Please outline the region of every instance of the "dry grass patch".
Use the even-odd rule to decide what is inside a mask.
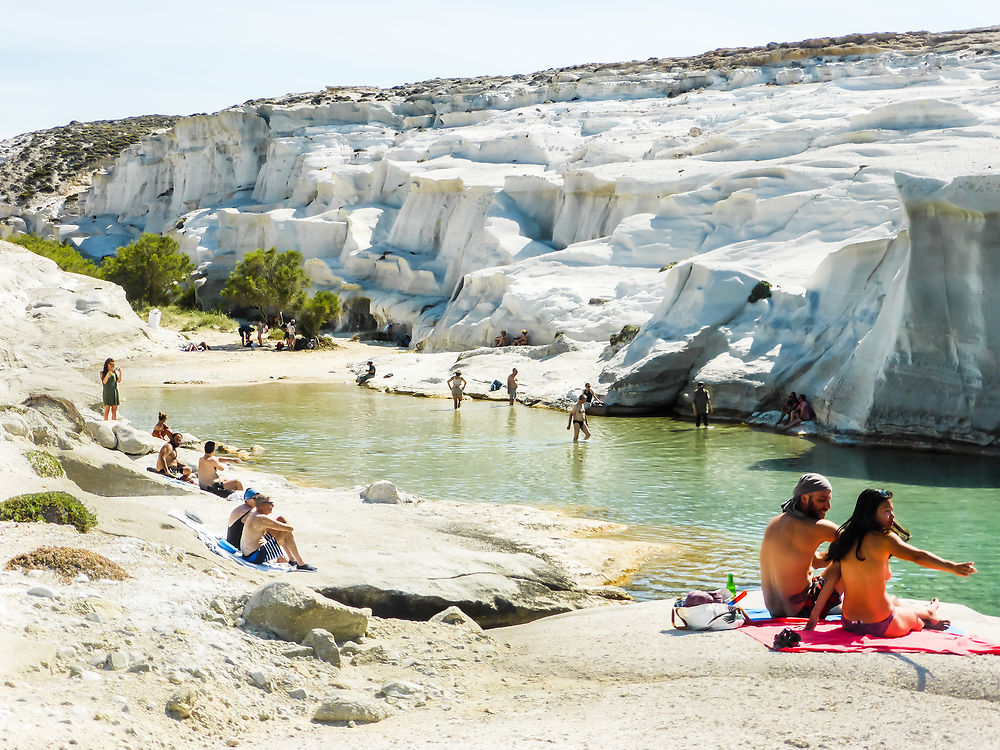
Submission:
[[[92,580],[103,579],[124,580],[129,577],[126,571],[108,558],[88,550],[66,547],[41,547],[35,550],[17,556],[9,560],[5,566],[7,570],[28,569],[53,570],[63,581],[70,581],[80,573],[84,573]]]

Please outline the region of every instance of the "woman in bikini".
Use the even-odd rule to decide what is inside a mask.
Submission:
[[[163,413],[158,413],[158,421],[152,431],[152,435],[157,438],[168,440],[172,437],[173,432],[166,424],[167,415]]]
[[[811,631],[817,623],[823,606],[840,580],[843,585],[844,598],[842,607],[844,628],[858,634],[879,637],[899,637],[925,628],[942,629],[949,623],[937,619],[938,600],[933,598],[929,604],[917,607],[902,604],[894,597],[886,594],[885,583],[891,576],[888,559],[893,556],[931,569],[949,572],[965,577],[977,572],[972,562],[954,563],[907,544],[910,533],[895,522],[891,492],[880,489],[866,489],[859,496],[852,516],[839,530],[839,536],[829,547],[828,558],[833,564],[826,569],[824,587],[817,600],[806,628]]]

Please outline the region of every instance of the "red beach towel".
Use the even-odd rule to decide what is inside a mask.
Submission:
[[[798,618],[781,618],[760,622],[748,623],[738,629],[768,647],[772,647],[775,635],[785,628],[791,628],[803,638],[797,646],[782,650],[796,652],[812,651],[845,652],[915,652],[963,655],[992,654],[1000,655],[1000,644],[992,643],[973,636],[930,630],[915,632],[896,638],[884,638],[858,635],[845,630],[839,621],[828,621],[819,623],[814,631],[802,630],[807,620]]]

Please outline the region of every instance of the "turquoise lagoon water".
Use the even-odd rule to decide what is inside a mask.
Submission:
[[[314,485],[342,487],[388,478],[406,491],[427,497],[477,502],[529,504],[629,524],[628,538],[676,544],[682,554],[648,563],[625,586],[637,599],[664,598],[695,588],[720,587],[732,571],[740,587],[759,585],[757,554],[762,531],[804,471],[826,474],[834,484],[833,508],[827,517],[839,524],[851,514],[857,494],[867,486],[886,487],[895,493],[897,519],[913,533],[912,543],[955,561],[975,560],[979,573],[966,580],[897,560],[890,590],[900,596],[956,601],[993,615],[1000,615],[1000,459],[840,446],[733,425],[717,425],[708,431],[668,418],[592,418],[593,441],[572,444],[563,413],[495,402],[467,401],[456,414],[449,400],[392,396],[354,386],[274,383],[243,387],[123,388],[122,413],[137,426],[153,426],[158,410],[166,411],[172,428],[235,445],[261,444],[268,450],[255,466]]]

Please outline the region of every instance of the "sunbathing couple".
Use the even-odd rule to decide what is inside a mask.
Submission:
[[[805,395],[791,392],[780,412],[778,420],[775,425],[777,429],[787,431],[807,421],[812,421],[815,417],[814,410]],[[783,421],[787,423],[782,427]]]
[[[891,491],[867,488],[859,496],[852,517],[839,529],[824,517],[830,508],[832,488],[828,480],[820,474],[806,474],[801,477],[790,500],[782,506],[782,513],[770,521],[765,531],[760,554],[761,578],[765,604],[773,617],[809,617],[808,630],[842,600],[843,626],[851,632],[878,637],[899,637],[926,627],[942,629],[948,625],[937,618],[938,600],[919,607],[902,604],[885,590],[886,581],[890,578],[889,560],[891,556],[965,577],[977,572],[972,562],[954,563],[907,544],[909,533],[895,522]],[[818,546],[825,542],[831,543],[827,554],[817,554]],[[813,575],[812,569],[824,567],[822,575]]]
[[[273,517],[274,501],[268,496],[262,494],[250,487],[244,492],[244,503],[234,509],[229,518],[226,541],[240,550],[245,559],[255,564],[282,563],[289,562],[301,571],[316,571],[315,567],[304,562],[298,550],[293,533],[294,529],[283,516]]]

